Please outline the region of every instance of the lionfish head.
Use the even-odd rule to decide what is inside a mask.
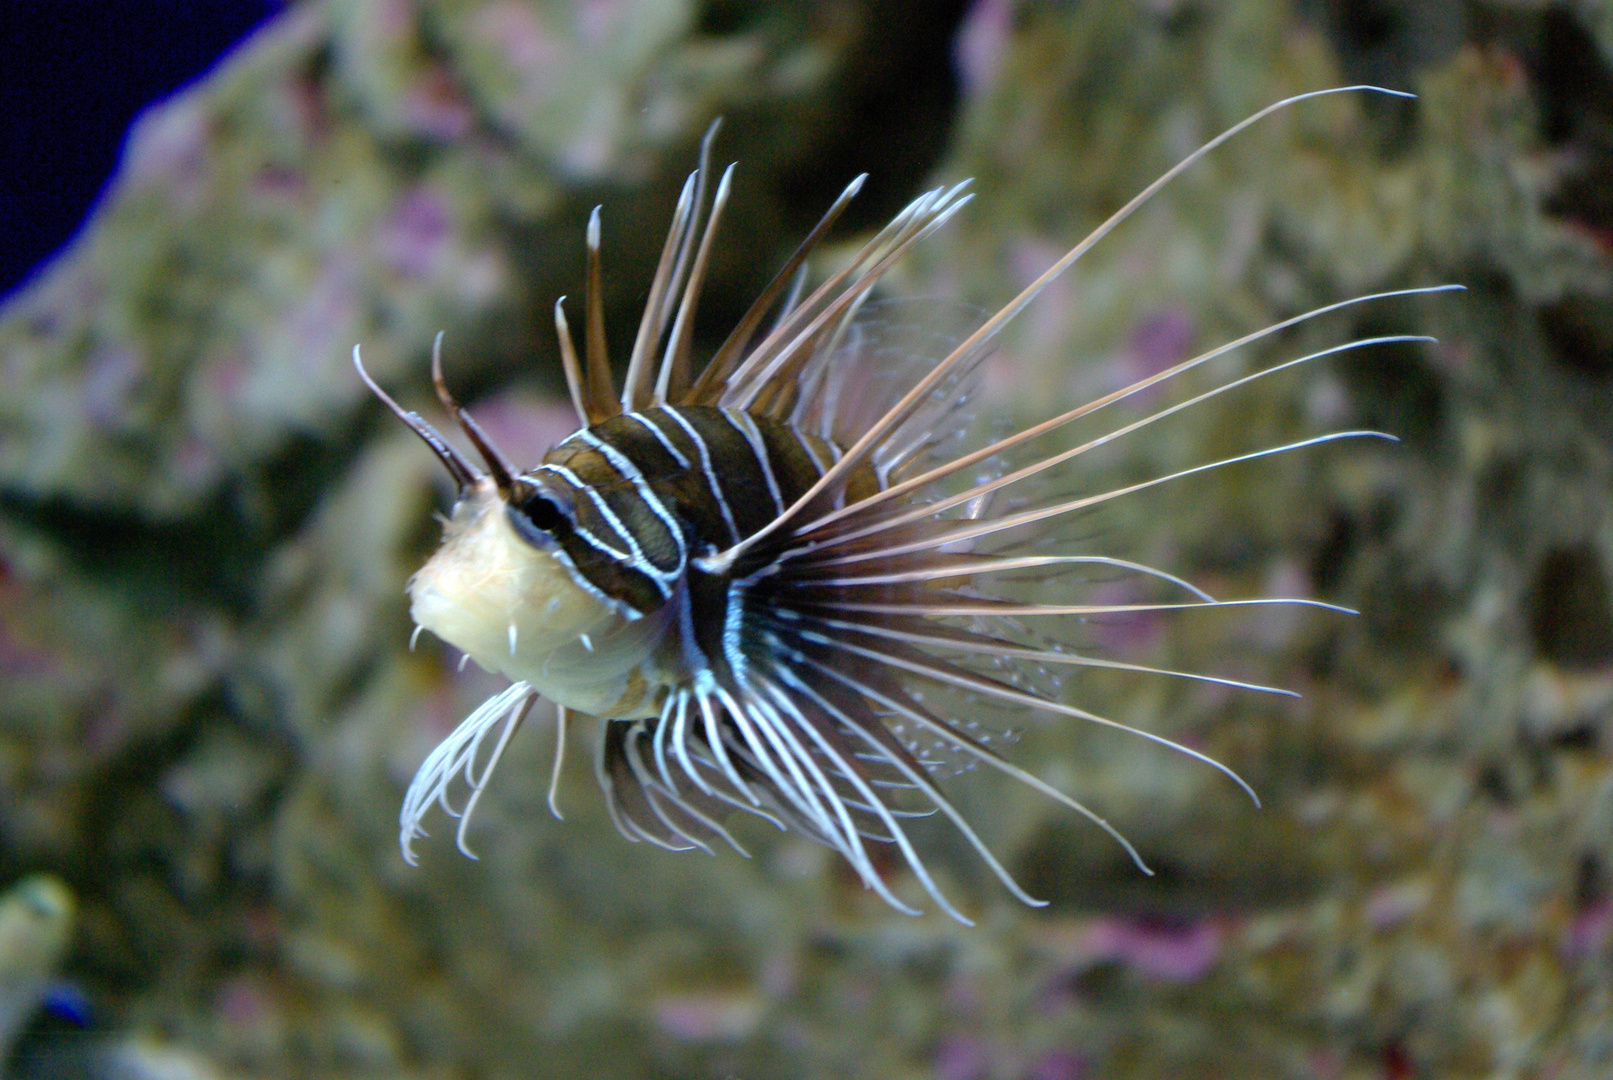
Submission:
[[[407,584],[413,622],[456,648],[486,670],[536,682],[543,670],[566,662],[570,651],[595,652],[594,641],[609,642],[616,627],[638,615],[586,585],[569,565],[563,544],[573,528],[574,509],[571,497],[541,476],[520,473],[452,396],[442,377],[440,333],[434,343],[432,369],[438,396],[482,458],[485,469],[477,467],[416,413],[406,411],[369,378],[355,349],[355,363],[370,390],[430,446],[458,486],[456,500],[445,526],[442,544]],[[597,693],[586,704],[601,704]]]
[[[484,669],[526,679],[583,638],[604,637],[621,617],[614,605],[580,585],[566,563],[558,538],[565,520],[556,502],[538,493],[512,502],[487,483],[461,497],[445,527],[443,543],[407,584],[413,621],[469,656]]]

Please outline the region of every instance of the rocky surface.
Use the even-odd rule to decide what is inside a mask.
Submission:
[[[330,0],[293,7],[207,82],[142,119],[113,193],[75,248],[0,318],[0,882],[44,869],[71,885],[79,918],[64,972],[91,1002],[92,1034],[153,1074],[255,1077],[830,1076],[979,1078],[1604,1076],[1613,1064],[1613,602],[1613,308],[1613,8],[1606,3],[1034,2],[857,2]],[[1016,758],[1104,811],[1161,871],[1142,879],[1102,836],[1025,790],[970,774],[949,788],[1049,909],[1020,909],[938,828],[925,848],[980,927],[891,913],[810,843],[738,824],[756,858],[668,856],[615,835],[580,754],[566,774],[561,824],[543,806],[551,727],[540,716],[511,748],[462,859],[440,828],[410,870],[395,846],[400,790],[435,740],[496,685],[426,641],[411,655],[402,583],[435,541],[435,463],[362,394],[347,359],[355,341],[386,386],[424,408],[430,336],[446,329],[451,377],[501,441],[531,458],[567,428],[547,319],[556,296],[580,291],[582,222],[603,202],[613,339],[625,341],[675,190],[712,115],[728,117],[718,154],[742,162],[708,317],[714,335],[849,176],[874,174],[857,227],[876,222],[931,177],[977,177],[977,202],[892,281],[897,292],[999,304],[1120,203],[1201,141],[1277,97],[1357,80],[1417,90],[1418,102],[1334,97],[1270,119],[1196,168],[1044,295],[1005,338],[989,380],[993,411],[1020,421],[1312,306],[1383,289],[1459,281],[1467,294],[1357,308],[1226,360],[1225,376],[1367,334],[1432,332],[1441,343],[1351,352],[1186,412],[1090,463],[1092,479],[1140,477],[1338,427],[1377,427],[1402,444],[1322,448],[1172,485],[1091,524],[1106,553],[1145,556],[1222,595],[1311,594],[1361,609],[1360,618],[1264,613],[1092,626],[1093,639],[1119,656],[1292,686],[1299,703],[1142,680],[1082,680],[1082,701],[1216,754],[1252,780],[1267,805],[1256,811],[1216,774],[1118,737],[1050,723],[1027,732]],[[46,1078],[83,1035],[45,1018],[22,1036],[11,1072]]]

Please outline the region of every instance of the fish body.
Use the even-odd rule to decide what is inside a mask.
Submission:
[[[526,682],[544,697],[575,712],[627,720],[659,716],[670,694],[724,657],[721,636],[700,631],[743,622],[743,611],[729,612],[730,597],[743,605],[746,591],[732,592],[733,573],[706,573],[698,563],[762,529],[819,479],[840,451],[833,443],[786,423],[732,409],[665,406],[619,415],[564,439],[520,480],[531,488],[525,500],[508,504],[488,482],[457,506],[443,545],[410,583],[415,622],[460,648],[484,668]],[[873,482],[873,469],[865,467],[848,487],[854,496]],[[534,547],[548,557],[531,558]]]
[[[1122,730],[1211,765],[1254,794],[1232,770],[1196,751],[1066,702],[1057,684],[1061,672],[1092,666],[1284,694],[1274,688],[1111,661],[1071,647],[1058,630],[1083,615],[1268,603],[1316,604],[1302,599],[1219,600],[1165,571],[1056,542],[1048,527],[1131,493],[1223,465],[1377,432],[1337,431],[1112,489],[1072,493],[1063,473],[1087,451],[1275,371],[1348,350],[1427,339],[1406,335],[1358,339],[1249,374],[1065,448],[1048,446],[1074,424],[1230,351],[1332,310],[1432,288],[1352,298],[1271,326],[996,440],[969,435],[974,376],[1000,329],[1058,274],[1172,177],[1236,132],[1297,98],[1271,106],[1211,141],[1126,205],[999,312],[933,351],[885,349],[872,292],[894,262],[968,203],[963,184],[922,195],[813,292],[802,294],[804,260],[862,183],[849,186],[697,376],[691,356],[692,320],[733,171],[729,168],[706,210],[709,140],[680,200],[619,394],[608,363],[600,285],[598,210],[589,223],[586,351],[579,357],[560,302],[554,316],[579,429],[526,471],[508,462],[445,387],[439,341],[432,367],[439,397],[484,461],[478,468],[416,414],[404,411],[356,364],[371,389],[432,448],[461,489],[443,544],[409,584],[415,622],[511,681],[431,753],[406,795],[399,822],[406,859],[433,805],[460,817],[459,840],[504,748],[538,695],[560,706],[555,779],[570,719],[594,719],[595,773],[617,826],[627,837],[679,851],[733,841],[722,821],[736,807],[802,832],[843,854],[868,888],[910,913],[876,868],[869,845],[894,845],[926,893],[956,919],[968,921],[940,890],[902,826],[908,816],[937,813],[950,820],[1014,896],[1035,905],[938,787],[957,769],[981,763],[1036,787],[1104,829],[1147,871],[1137,851],[1099,815],[1001,755],[1014,717],[1051,714]],[[1095,575],[1130,575],[1163,596],[1147,603],[1114,606],[1089,595]],[[462,785],[470,794],[457,808],[449,793]]]

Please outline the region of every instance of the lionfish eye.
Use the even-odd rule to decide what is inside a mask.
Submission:
[[[510,518],[518,533],[531,544],[548,545],[572,526],[570,509],[561,496],[526,482],[521,482],[517,486],[507,507]]]

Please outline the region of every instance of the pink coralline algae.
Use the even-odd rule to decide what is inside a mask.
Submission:
[[[1594,955],[1606,949],[1613,936],[1613,905],[1605,900],[1599,900],[1575,913],[1562,940],[1561,952],[1564,956],[1573,959]]]
[[[1072,974],[1103,963],[1117,963],[1131,968],[1145,977],[1163,982],[1190,984],[1205,976],[1220,958],[1225,930],[1216,919],[1203,919],[1176,926],[1107,916],[1084,921],[1072,927],[1055,948],[1064,967]]]
[[[961,81],[968,90],[976,91],[991,84],[997,76],[1007,51],[1012,31],[1014,4],[1007,0],[975,0],[955,40],[954,57]]]
[[[423,137],[448,142],[458,139],[469,131],[475,120],[473,112],[446,69],[434,64],[425,69],[418,81],[406,94],[401,109],[405,121],[413,132]]]
[[[983,1041],[976,1037],[963,1035],[953,1035],[942,1040],[936,1052],[934,1074],[938,1080],[972,1080],[985,1074],[988,1063],[987,1049]]]
[[[420,186],[401,197],[383,225],[377,238],[377,249],[390,269],[405,279],[428,279],[434,275],[452,238],[452,222],[447,200],[439,193]]]
[[[756,997],[743,994],[697,993],[668,996],[657,1002],[654,1011],[658,1026],[667,1035],[684,1042],[731,1042],[743,1039],[753,1033],[764,1015],[763,1003]]]
[[[1193,320],[1181,310],[1164,310],[1149,315],[1139,320],[1122,355],[1115,385],[1124,386],[1160,373],[1187,358],[1194,341],[1196,330]],[[1134,399],[1140,408],[1164,393],[1163,386],[1144,391]]]

